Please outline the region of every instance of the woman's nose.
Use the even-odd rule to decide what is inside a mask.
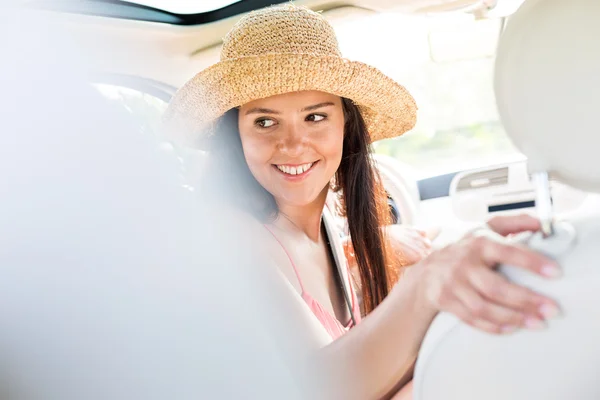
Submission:
[[[291,156],[295,156],[300,154],[305,150],[307,138],[305,133],[301,127],[295,124],[291,124],[286,126],[285,131],[281,138],[279,145],[279,150]]]

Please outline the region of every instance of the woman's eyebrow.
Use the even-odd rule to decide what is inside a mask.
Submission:
[[[247,111],[244,115],[255,114],[282,114],[278,111],[266,108],[255,107]],[[332,102],[323,102],[317,104],[311,105],[303,108],[300,112],[312,111],[324,107],[336,105]]]
[[[301,111],[303,112],[308,111],[312,111],[317,109],[320,108],[328,106],[332,106],[336,105],[332,102],[322,102],[324,103],[319,103],[314,105],[308,106],[302,109]]]
[[[245,113],[245,115],[254,114],[280,114],[280,112],[273,110],[265,108],[252,108]]]

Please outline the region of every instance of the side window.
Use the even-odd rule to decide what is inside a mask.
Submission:
[[[108,99],[120,105],[130,113],[138,123],[141,131],[153,136],[161,143],[164,139],[159,136],[159,126],[161,117],[168,105],[168,102],[158,97],[142,91],[118,85],[101,83],[96,83],[92,85],[104,96]]]
[[[168,105],[170,94],[158,91],[154,95],[150,90],[146,91],[111,83],[93,83],[93,85],[102,95],[125,109],[137,123],[140,131],[153,137],[156,141],[158,151],[162,154],[173,158],[173,162],[178,162],[181,173],[182,185],[188,189],[193,191],[193,186],[202,172],[206,157],[206,152],[178,146],[170,142],[168,138],[162,136],[160,130],[161,118]]]

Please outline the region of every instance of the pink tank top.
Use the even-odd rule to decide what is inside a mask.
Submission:
[[[299,283],[301,290],[301,296],[313,313],[333,339],[336,340],[347,332],[353,325],[354,321],[360,323],[360,311],[358,305],[358,300],[351,282],[348,283],[350,294],[351,309],[354,317],[348,323],[344,325],[333,315],[329,312],[316,300],[309,295],[305,290],[296,266],[290,254],[283,244],[269,227],[264,225],[283,249],[289,260],[292,266]],[[348,271],[348,276],[351,277],[347,261],[345,265]],[[343,276],[339,278],[343,281]]]

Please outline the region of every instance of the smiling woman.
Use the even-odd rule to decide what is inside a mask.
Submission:
[[[550,300],[503,281],[492,268],[500,262],[523,265],[538,272],[550,260],[482,238],[469,237],[430,256],[391,289],[388,278],[389,262],[382,228],[389,217],[386,196],[372,158],[370,145],[376,140],[395,138],[414,128],[417,106],[407,89],[375,68],[342,57],[333,28],[320,13],[290,4],[258,10],[243,17],[225,37],[219,62],[201,71],[178,90],[165,113],[165,125],[177,137],[210,145],[211,161],[206,175],[218,180],[228,191],[233,211],[254,222],[253,236],[260,237],[273,267],[283,278],[281,284],[306,320],[306,336],[316,351],[307,350],[306,367],[324,380],[323,398],[380,399],[410,395],[411,370],[421,340],[437,311],[449,310],[484,331],[499,333],[522,326],[524,317],[539,318],[539,305]],[[340,210],[345,213],[358,269],[363,302],[362,313],[339,235],[325,202],[331,187],[342,195]],[[537,220],[501,221],[509,226],[508,232],[537,229]],[[490,293],[507,293],[520,292],[520,304]]]
[[[370,310],[383,300],[388,290],[385,263],[385,247],[380,235],[370,235],[366,232],[379,232],[377,227],[387,219],[385,197],[369,158],[369,135],[359,111],[352,101],[329,93],[314,90],[287,93],[254,100],[227,112],[217,121],[214,135],[210,137],[214,174],[221,174],[226,180],[241,176],[243,184],[232,188],[230,198],[238,208],[248,211],[267,224],[292,219],[294,228],[304,230],[313,241],[319,242],[322,235],[320,223],[322,210],[332,184],[342,191],[346,214],[354,223],[350,224],[350,232],[354,234],[358,264],[363,279],[371,282],[363,294],[366,310]],[[341,296],[336,306],[323,293],[321,301],[333,315],[343,315],[345,306]],[[364,208],[373,209],[376,213],[364,214]],[[323,262],[330,264],[325,255]],[[312,213],[316,218],[309,217]]]

